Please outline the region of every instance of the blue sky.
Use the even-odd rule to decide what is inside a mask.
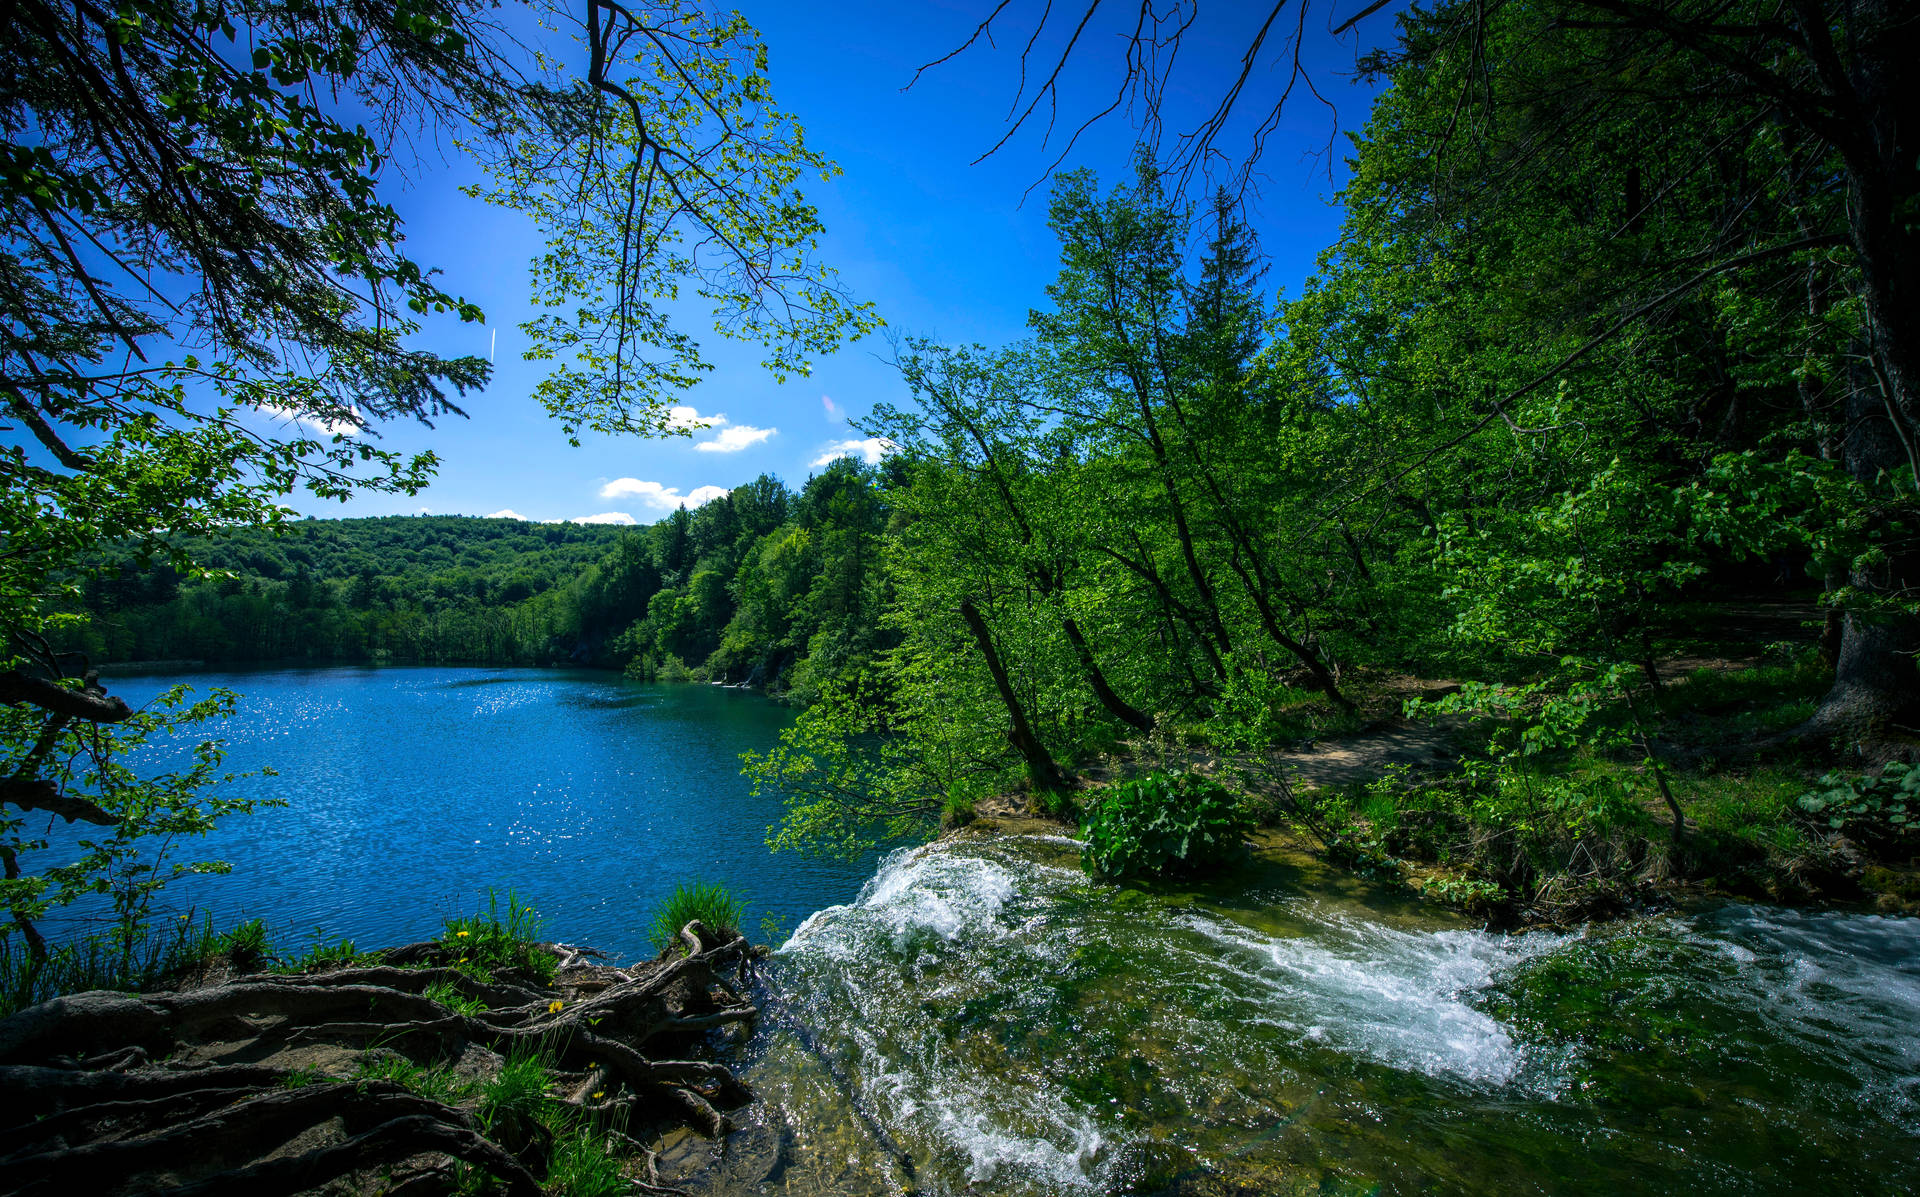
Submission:
[[[1046,186],[1027,192],[1059,151],[1026,132],[981,165],[968,164],[999,138],[1018,83],[1019,55],[1040,5],[1009,4],[993,46],[981,45],[903,89],[918,66],[960,45],[992,6],[992,0],[931,0],[925,3],[747,3],[740,8],[768,42],[774,97],[803,122],[811,145],[844,168],[838,180],[809,188],[829,228],[822,252],[856,298],[871,302],[895,332],[991,345],[1017,339],[1056,271],[1057,249],[1045,225]],[[526,518],[654,522],[681,501],[701,499],[770,471],[798,488],[826,457],[862,438],[846,421],[902,394],[882,337],[868,337],[819,362],[810,377],[779,383],[758,367],[759,350],[703,335],[716,370],[680,401],[703,418],[725,418],[695,437],[648,440],[585,435],[575,449],[529,396],[543,366],[522,361],[519,325],[532,312],[526,264],[536,244],[526,219],[457,194],[473,169],[451,156],[419,164],[394,200],[406,218],[411,256],[443,267],[448,288],[485,308],[487,327],[435,324],[422,340],[445,354],[494,352],[497,374],[487,390],[464,401],[470,419],[444,419],[433,429],[389,424],[381,442],[390,449],[430,448],[443,460],[434,484],[418,496],[366,495],[342,505],[295,497],[295,509],[318,516],[514,512]],[[1294,291],[1338,229],[1331,202],[1346,141],[1323,154],[1334,125],[1327,110],[1301,94],[1268,144],[1253,221],[1273,262],[1268,284]],[[1189,34],[1168,103],[1170,127],[1184,127],[1236,72],[1245,42],[1265,13],[1216,3]],[[1354,36],[1334,42],[1328,26],[1364,6],[1357,0],[1311,10],[1306,62],[1347,128],[1364,121],[1370,93],[1352,79]],[[1118,22],[1095,21],[1061,86],[1061,126],[1105,104],[1115,84]],[[1069,162],[1118,180],[1126,166],[1135,131],[1121,113],[1084,136]],[[1285,80],[1285,69],[1261,65],[1248,80],[1245,106],[1264,109]],[[1383,12],[1360,27],[1370,39],[1390,34],[1392,18]],[[1238,153],[1246,140],[1229,137],[1222,145]]]

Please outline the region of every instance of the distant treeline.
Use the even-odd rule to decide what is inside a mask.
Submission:
[[[577,664],[621,668],[643,677],[695,677],[805,690],[874,649],[883,597],[875,543],[888,517],[875,474],[848,457],[811,479],[798,494],[768,474],[692,511],[680,509],[650,527],[629,528],[448,516],[305,520],[281,533],[247,529],[182,545],[210,574],[187,578],[166,563],[115,551],[82,585],[83,622],[68,633],[67,644],[97,663],[189,659],[220,663],[455,662],[493,664]]]

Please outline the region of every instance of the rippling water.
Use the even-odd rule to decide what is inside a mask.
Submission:
[[[235,867],[228,876],[186,879],[164,892],[170,907],[211,909],[222,924],[247,916],[265,917],[283,945],[303,947],[315,928],[371,947],[435,934],[442,916],[472,910],[487,886],[515,890],[549,918],[548,934],[629,957],[644,952],[652,907],[678,883],[696,878],[727,882],[750,898],[750,932],[767,911],[790,929],[814,910],[853,898],[873,863],[838,864],[768,853],[764,833],[780,814],[777,800],[750,797],[738,754],[771,747],[791,713],[758,695],[708,686],[642,685],[609,673],[521,669],[395,667],[192,674],[184,678],[116,677],[111,688],[137,705],[178,679],[201,693],[220,685],[241,693],[240,714],[220,731],[229,741],[228,769],[280,771],[234,783],[235,791],[287,800],[287,807],[227,819],[209,839],[182,844],[175,859],[225,859]]]
[[[706,1193],[914,1192],[933,1193],[1912,1193],[1920,1176],[1920,921],[1736,907],[1572,933],[1489,934],[1274,857],[1214,890],[1180,891],[1090,885],[1077,868],[1070,841],[1008,837],[945,843],[892,855],[855,901],[814,914],[776,956],[766,984],[773,1012],[748,1077],[764,1098],[726,1151],[680,1145],[681,1178]]]

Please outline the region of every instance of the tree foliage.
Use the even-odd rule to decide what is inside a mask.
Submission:
[[[70,733],[65,723],[126,724],[136,714],[105,691],[82,657],[52,647],[77,589],[109,543],[188,578],[205,574],[189,550],[228,528],[281,526],[296,489],[326,500],[368,490],[414,493],[433,473],[433,454],[402,455],[379,446],[381,423],[460,416],[459,397],[489,379],[488,363],[422,347],[434,316],[476,323],[483,315],[405,251],[402,215],[388,198],[415,145],[449,135],[495,171],[488,197],[534,215],[550,245],[534,267],[539,296],[555,311],[533,322],[534,356],[554,363],[540,394],[565,428],[659,434],[665,389],[690,384],[702,368],[697,339],[666,306],[686,287],[711,309],[719,332],[767,344],[771,368],[786,374],[874,322],[812,258],[822,226],[800,187],[833,171],[771,100],[764,49],[746,23],[685,4],[548,6],[549,39],[515,26],[513,11],[462,0],[241,0],[27,0],[0,13],[8,57],[0,69],[0,398],[13,439],[0,453],[0,698],[43,730],[17,739],[5,766],[7,802],[66,785],[39,744]],[[99,820],[113,811],[71,794],[68,816]],[[11,908],[23,928],[38,907]]]

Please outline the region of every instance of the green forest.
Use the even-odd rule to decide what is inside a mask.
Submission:
[[[907,15],[842,4],[813,24],[768,6],[840,127],[811,143],[749,18],[685,0],[15,0],[0,24],[0,1094],[0,1192],[754,1194],[775,1192],[1281,1193],[1913,1191],[1920,829],[1920,86],[1920,6],[1909,0],[1480,0],[962,4],[952,43],[925,52]],[[1329,223],[1289,246],[1289,202],[1277,173],[1324,171]],[[160,904],[173,883],[263,903],[244,921]],[[784,902],[755,942],[721,860]],[[457,283],[526,286],[506,338]],[[569,918],[650,943],[630,966],[570,938]],[[986,146],[960,184],[927,163],[985,127]],[[548,457],[492,405],[508,391],[552,432]],[[318,925],[303,955],[269,922],[303,900]],[[594,493],[644,509],[538,522]],[[413,510],[420,497],[499,517],[308,514]],[[1296,116],[1320,104],[1328,142],[1302,151]],[[456,885],[485,912],[422,914]],[[248,707],[235,669],[283,692]],[[253,855],[273,875],[222,891]]]
[[[1075,170],[1054,179],[1047,210],[1060,262],[1019,343],[990,346],[893,339],[900,392],[860,428],[895,447],[876,468],[844,458],[797,489],[767,476],[639,531],[443,517],[301,522],[138,542],[81,562],[56,643],[95,660],[451,662],[606,666],[646,679],[745,683],[803,707],[797,727],[749,771],[791,804],[776,844],[838,852],[929,829],[1010,788],[1071,808],[1076,778],[1118,757],[1259,753],[1403,713],[1480,721],[1459,772],[1313,810],[1289,794],[1284,811],[1357,863],[1407,852],[1461,865],[1463,892],[1518,902],[1586,860],[1585,888],[1614,895],[1658,869],[1819,877],[1826,868],[1795,802],[1825,765],[1873,766],[1906,753],[1915,710],[1914,427],[1903,398],[1912,323],[1875,272],[1912,269],[1916,193],[1907,166],[1882,179],[1840,132],[1663,40],[1559,20],[1552,5],[1512,4],[1473,19],[1474,50],[1462,54],[1455,6],[1405,13],[1399,42],[1361,64],[1385,86],[1349,153],[1343,233],[1295,295],[1267,287],[1264,255],[1230,191],[1189,203],[1148,152],[1119,180]],[[1895,857],[1912,846],[1903,804],[1868,782],[1838,826]],[[1905,198],[1869,219],[1861,195],[1898,182]],[[1502,830],[1520,841],[1497,859],[1483,843]]]
[[[98,663],[190,661],[213,664],[308,663],[460,663],[621,668],[640,679],[729,681],[805,698],[850,662],[865,660],[883,637],[878,544],[888,516],[881,483],[875,472],[843,457],[794,493],[770,475],[643,529],[444,516],[295,521],[276,531],[246,531],[198,538],[175,546],[202,570],[186,578],[164,560],[143,562],[131,551],[88,566],[72,613],[86,617],[61,643]]]

